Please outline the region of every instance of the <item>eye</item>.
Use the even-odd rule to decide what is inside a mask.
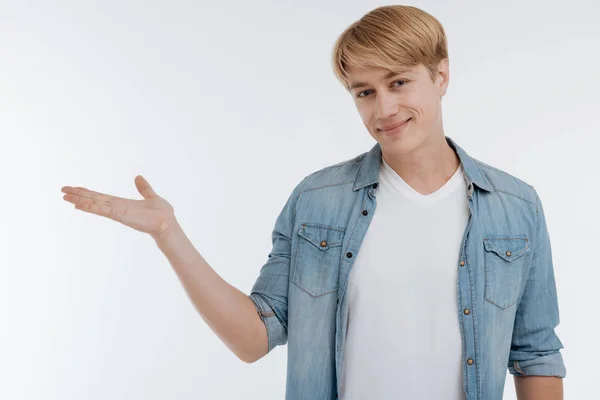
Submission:
[[[401,87],[406,85],[407,81],[405,80],[397,80],[392,83],[392,86]],[[369,94],[370,90],[371,89],[367,90],[357,93],[356,97],[361,98],[361,97],[365,97]],[[399,85],[397,85],[395,84],[399,83]]]

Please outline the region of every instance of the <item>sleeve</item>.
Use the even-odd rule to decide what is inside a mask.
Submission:
[[[288,291],[293,231],[294,227],[297,201],[300,193],[301,182],[294,189],[276,220],[272,235],[272,249],[266,262],[262,267],[249,296],[254,303],[260,318],[266,324],[268,339],[268,353],[276,347],[287,343]]]
[[[509,372],[514,375],[525,376],[549,376],[566,377],[566,370],[560,350],[563,346],[554,329],[559,323],[559,314],[558,301],[553,266],[550,240],[543,209],[539,196],[534,188],[536,203],[536,226],[532,243],[533,251],[529,275],[519,304],[516,313],[508,365]]]

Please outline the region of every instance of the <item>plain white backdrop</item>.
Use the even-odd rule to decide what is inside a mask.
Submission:
[[[282,399],[285,391],[286,347],[279,347],[255,364],[244,364],[232,354],[196,313],[170,265],[150,237],[107,219],[79,211],[62,199],[61,186],[82,186],[109,194],[139,199],[133,180],[140,173],[175,207],[177,218],[201,254],[224,279],[248,294],[271,248],[270,235],[277,215],[294,186],[309,173],[368,151],[375,143],[362,124],[350,96],[335,79],[331,67],[331,49],[338,34],[372,8],[391,3],[372,1],[140,1],[4,1],[0,2],[0,202],[0,398],[9,400],[202,399]],[[543,201],[552,243],[561,317],[558,330],[568,374],[564,382],[566,399],[598,399],[600,374],[598,340],[600,213],[598,205],[600,59],[598,55],[600,4],[594,1],[552,1],[454,2],[429,0],[410,3],[435,15],[448,33],[451,77],[448,95],[443,99],[445,132],[474,157],[515,175],[536,187]],[[506,380],[505,399],[516,399],[511,375]]]

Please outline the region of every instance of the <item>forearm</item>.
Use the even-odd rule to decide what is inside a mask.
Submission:
[[[167,258],[181,282],[188,296],[201,316],[207,324],[232,352],[245,362],[250,362],[256,359],[256,354],[266,354],[267,350],[266,328],[258,315],[253,302],[248,296],[222,279],[203,258],[190,241],[176,221],[167,235],[155,240],[159,248]]]
[[[563,378],[552,376],[514,376],[514,381],[518,400],[563,400]]]

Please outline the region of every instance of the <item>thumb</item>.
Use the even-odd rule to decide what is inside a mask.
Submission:
[[[140,175],[138,175],[135,179],[135,184],[137,189],[142,196],[146,199],[158,196],[151,187],[147,180]]]

